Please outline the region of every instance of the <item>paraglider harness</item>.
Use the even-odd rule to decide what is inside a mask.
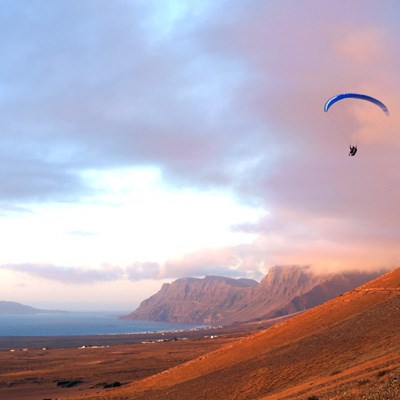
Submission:
[[[350,151],[349,156],[355,156],[355,155],[357,152],[357,146],[354,146],[350,145]]]

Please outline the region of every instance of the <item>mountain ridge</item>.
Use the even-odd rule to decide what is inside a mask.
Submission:
[[[288,266],[277,266],[270,269],[267,275],[259,282],[247,279],[237,279],[213,276],[208,276],[204,278],[182,278],[170,283],[163,284],[160,290],[152,296],[142,302],[138,308],[131,313],[120,318],[130,320],[142,320],[212,324],[229,324],[273,318],[305,310],[320,304],[379,276],[384,271],[374,272],[345,272],[338,274],[315,274],[310,267]]]
[[[400,268],[382,276],[272,327],[245,337],[212,352],[153,376],[134,382],[114,394],[128,399],[161,400],[190,398],[197,399],[211,398],[223,400],[227,398],[239,400],[252,399],[275,400],[289,398],[295,400],[310,398],[349,399],[360,398],[399,398],[400,354]],[[370,393],[375,393],[372,397],[361,397]]]

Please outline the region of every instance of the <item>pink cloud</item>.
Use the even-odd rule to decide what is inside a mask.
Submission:
[[[397,252],[400,235],[398,228],[400,221],[400,173],[399,164],[400,136],[398,132],[399,120],[400,58],[394,38],[398,35],[398,26],[386,15],[399,7],[393,3],[383,9],[375,2],[355,1],[348,4],[306,2],[275,5],[259,2],[255,8],[247,10],[236,24],[216,28],[220,35],[212,47],[244,60],[254,78],[236,100],[237,105],[257,119],[272,146],[262,148],[265,157],[253,175],[241,186],[243,193],[260,198],[272,217],[266,218],[253,228],[261,233],[254,247],[262,248],[267,264],[310,264],[340,267],[361,266],[375,267],[396,265],[400,261]],[[352,91],[371,94],[383,100],[392,112],[390,118],[365,104],[346,105],[343,114],[338,106],[332,116],[323,112],[324,101],[338,93]],[[359,154],[354,159],[347,157],[348,145],[352,142],[359,145]],[[268,163],[269,154],[273,160],[272,164]]]
[[[83,8],[56,7],[53,14],[33,13],[29,19],[22,6],[16,7],[4,28],[4,58],[2,66],[15,85],[4,102],[7,108],[2,121],[4,136],[2,177],[4,198],[14,207],[28,199],[69,199],[88,191],[79,178],[79,171],[88,169],[151,165],[159,168],[167,184],[191,186],[201,189],[215,188],[233,192],[241,201],[264,206],[269,215],[257,223],[244,225],[242,229],[258,232],[259,238],[252,244],[229,248],[200,251],[163,264],[135,263],[126,271],[132,279],[224,272],[257,274],[260,268],[275,264],[361,265],[398,264],[397,248],[400,241],[400,167],[399,163],[400,145],[400,66],[398,14],[400,10],[399,1],[353,0],[349,2],[327,2],[312,0],[259,1],[250,0],[246,3],[226,1],[225,8],[210,6],[203,19],[182,19],[167,36],[158,42],[144,23],[153,4],[147,7],[118,1],[114,7],[99,8],[96,2],[87,2]],[[365,92],[383,100],[390,108],[391,118],[383,118],[366,105],[336,107],[328,113],[323,112],[324,101],[333,95],[346,91]],[[355,158],[347,156],[349,143],[359,144],[359,152]],[[34,267],[36,272],[51,276],[51,269]],[[80,270],[82,280],[98,278]],[[35,53],[35,63],[28,56]]]

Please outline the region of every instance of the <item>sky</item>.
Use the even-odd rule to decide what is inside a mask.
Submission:
[[[1,0],[0,40],[0,298],[40,307],[73,310],[132,310],[166,283],[187,276],[218,275],[261,279],[273,265],[309,265],[321,272],[361,269],[394,268],[400,266],[400,155],[400,86],[399,71],[400,3],[396,0],[359,0],[327,2],[315,0],[68,0]],[[335,104],[326,114],[323,109],[326,99],[343,92],[365,93],[380,99],[389,107],[390,118],[369,102],[346,100]],[[350,143],[358,145],[357,157],[347,157]]]

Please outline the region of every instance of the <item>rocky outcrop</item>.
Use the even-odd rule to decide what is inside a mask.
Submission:
[[[169,284],[163,284],[159,292],[142,302],[137,310],[125,317],[123,319],[179,322],[198,323],[198,322],[207,324],[222,320],[225,312],[235,306],[241,298],[241,293],[258,285],[258,281],[247,279],[234,279],[216,276],[207,276],[203,279],[191,278],[185,278],[179,279]]]
[[[122,319],[214,324],[228,324],[267,319],[289,314],[311,308],[337,296],[377,277],[384,272],[367,273],[357,272],[323,275],[315,275],[309,267],[289,266],[291,267],[273,267],[260,283],[247,279],[236,279],[214,276],[207,276],[203,279],[191,278],[178,279],[170,284],[164,284],[159,292],[142,302],[137,310],[126,316]]]
[[[320,283],[307,292],[301,295],[295,297],[283,307],[275,311],[272,317],[277,317],[308,309],[332,299],[365,283],[373,279],[378,275],[385,273],[382,270],[379,274],[375,273],[369,273],[371,274],[351,272],[327,277],[327,280]]]

